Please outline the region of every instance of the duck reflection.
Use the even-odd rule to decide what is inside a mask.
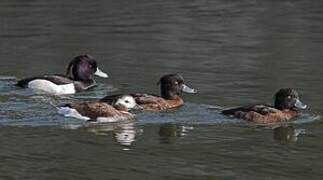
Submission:
[[[98,135],[112,135],[116,141],[117,142],[124,146],[131,146],[135,140],[137,131],[133,122],[129,123],[119,123],[99,124],[95,124],[91,123],[81,128],[82,129],[95,134]]]
[[[131,146],[132,144],[135,140],[136,134],[136,130],[134,124],[135,123],[130,123],[125,126],[121,126],[117,128],[113,131],[114,136],[117,142],[118,142],[122,145],[127,146]]]
[[[159,135],[161,138],[161,142],[164,143],[168,143],[173,142],[171,141],[175,139],[174,137],[182,137],[187,136],[190,131],[194,129],[192,126],[188,126],[172,124],[164,124],[160,126],[159,131]]]
[[[278,140],[284,142],[296,142],[298,139],[299,135],[305,134],[305,129],[297,129],[291,126],[281,126],[273,129],[274,137],[272,137],[276,140]]]

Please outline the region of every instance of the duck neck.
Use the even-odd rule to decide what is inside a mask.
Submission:
[[[179,94],[177,93],[173,93],[175,92],[168,91],[161,89],[161,97],[164,99],[171,100],[179,98]]]
[[[294,109],[289,107],[289,106],[278,100],[276,100],[274,106],[276,109],[283,111],[294,110]]]
[[[88,82],[93,81],[92,77],[88,75],[80,75],[76,72],[74,73],[73,74],[73,80],[75,81],[79,81]]]

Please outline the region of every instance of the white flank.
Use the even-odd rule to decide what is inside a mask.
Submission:
[[[78,113],[75,109],[67,107],[59,107],[58,109],[58,113],[65,116],[66,117],[71,117],[83,120],[90,120],[90,118],[85,116],[82,116],[79,112]]]
[[[40,80],[34,80],[28,83],[28,88],[39,91],[55,95],[73,94],[76,92],[76,91],[73,83],[62,85],[57,85],[52,82],[47,80],[43,80],[39,79]]]

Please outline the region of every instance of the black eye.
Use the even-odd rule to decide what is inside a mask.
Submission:
[[[128,99],[127,101],[126,99],[125,103],[129,103]]]

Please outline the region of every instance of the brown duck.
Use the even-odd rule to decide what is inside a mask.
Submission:
[[[183,105],[184,103],[183,99],[181,97],[181,92],[191,93],[195,93],[197,92],[193,89],[184,84],[184,80],[182,76],[178,74],[167,74],[169,75],[165,75],[159,80],[158,84],[160,84],[161,92],[161,96],[154,95],[148,94],[143,94],[139,93],[131,94],[139,105],[143,108],[144,111],[150,111],[155,112],[171,110],[172,109],[177,108]],[[108,97],[104,97],[101,101],[110,102],[112,101],[116,98],[112,96],[106,96]]]
[[[260,104],[241,107],[226,110],[222,111],[223,114],[237,118],[240,118],[249,121],[262,124],[266,124],[282,122],[291,120],[299,114],[298,109],[306,109],[307,105],[303,104],[299,99],[299,96],[296,90],[288,88],[284,89],[280,89],[274,96],[275,100],[274,106],[269,105],[265,104]]]
[[[128,95],[122,95],[115,97],[117,101],[114,101],[111,105],[105,102],[100,101],[90,102],[76,102],[64,105],[58,108],[58,113],[63,115],[66,117],[72,117],[84,120],[88,120],[100,122],[113,122],[130,119],[134,119],[134,115],[128,111],[131,109],[136,109],[141,108],[136,102],[132,96]]]

